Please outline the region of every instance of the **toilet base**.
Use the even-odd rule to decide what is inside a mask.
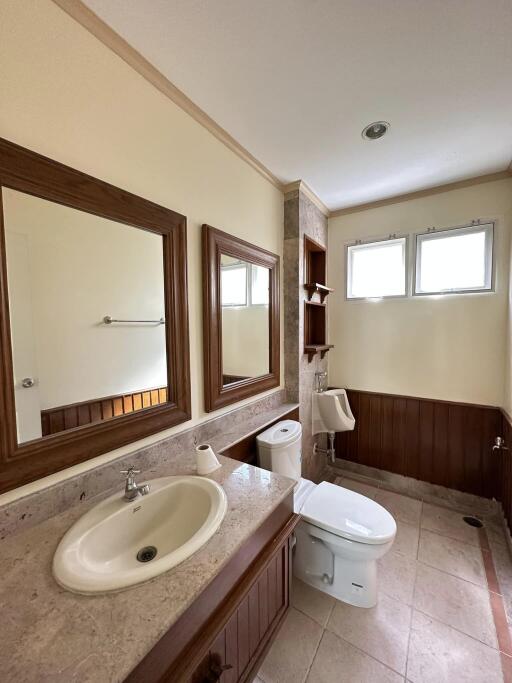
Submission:
[[[374,561],[364,563],[342,560],[335,563],[335,571],[334,580],[330,583],[323,578],[302,570],[294,565],[293,571],[294,576],[305,583],[344,602],[357,607],[370,608],[377,604],[377,581],[376,562]]]
[[[371,608],[377,604],[377,559],[386,553],[392,544],[385,544],[385,547],[369,547],[362,549],[364,557],[354,557],[359,549],[354,547],[350,541],[346,541],[347,547],[339,547],[340,538],[333,539],[330,534],[303,521],[296,528],[296,543],[293,561],[293,574],[303,582],[334,597],[339,600],[358,607]]]

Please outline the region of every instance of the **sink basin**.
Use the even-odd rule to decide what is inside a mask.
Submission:
[[[90,594],[114,591],[146,581],[170,569],[189,557],[208,541],[220,526],[227,509],[227,500],[223,488],[212,480],[195,476],[174,476],[150,480],[151,492],[130,502],[124,500],[122,491],[104,500],[79,519],[64,535],[54,555],[53,566],[54,577],[61,586],[74,592]]]

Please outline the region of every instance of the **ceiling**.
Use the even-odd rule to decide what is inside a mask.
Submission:
[[[512,159],[512,4],[511,0],[153,0],[85,0],[85,4],[285,184],[302,178],[331,211],[507,169]],[[392,125],[386,137],[369,143],[361,138],[362,127],[375,120],[386,120]]]

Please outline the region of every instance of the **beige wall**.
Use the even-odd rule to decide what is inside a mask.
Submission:
[[[269,306],[256,305],[244,307],[223,307],[222,312],[223,358],[223,374],[256,377],[269,373],[269,353]]]
[[[201,262],[200,232],[202,223],[207,223],[281,255],[283,244],[283,194],[164,96],[49,0],[4,0],[0,5],[0,50],[2,67],[0,71],[0,136],[184,214],[188,217],[188,249],[192,403],[193,419],[184,428],[208,418],[203,409]]]
[[[512,414],[512,278],[509,278],[508,301],[506,328],[505,336],[506,344],[505,374],[504,383],[504,398],[502,406],[510,417]],[[512,239],[511,239],[508,258],[509,266],[509,274],[512,270]],[[512,205],[506,216],[507,223],[512,226]]]
[[[333,218],[329,222],[329,262],[330,284],[336,290],[329,298],[329,314],[330,342],[336,346],[329,354],[330,383],[356,389],[476,403],[499,405],[504,403],[510,231],[512,227],[512,179],[505,179]],[[386,236],[391,233],[412,234],[433,226],[444,227],[466,224],[477,218],[496,220],[495,248],[496,258],[496,293],[409,298],[401,300],[361,301],[345,301],[344,245],[351,240]]]

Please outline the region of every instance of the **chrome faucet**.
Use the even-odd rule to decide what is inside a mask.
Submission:
[[[127,475],[125,487],[124,498],[127,501],[134,501],[139,495],[144,496],[150,492],[150,484],[145,484],[138,486],[135,481],[135,475],[140,473],[140,470],[135,470],[132,466],[127,469],[120,472]]]

